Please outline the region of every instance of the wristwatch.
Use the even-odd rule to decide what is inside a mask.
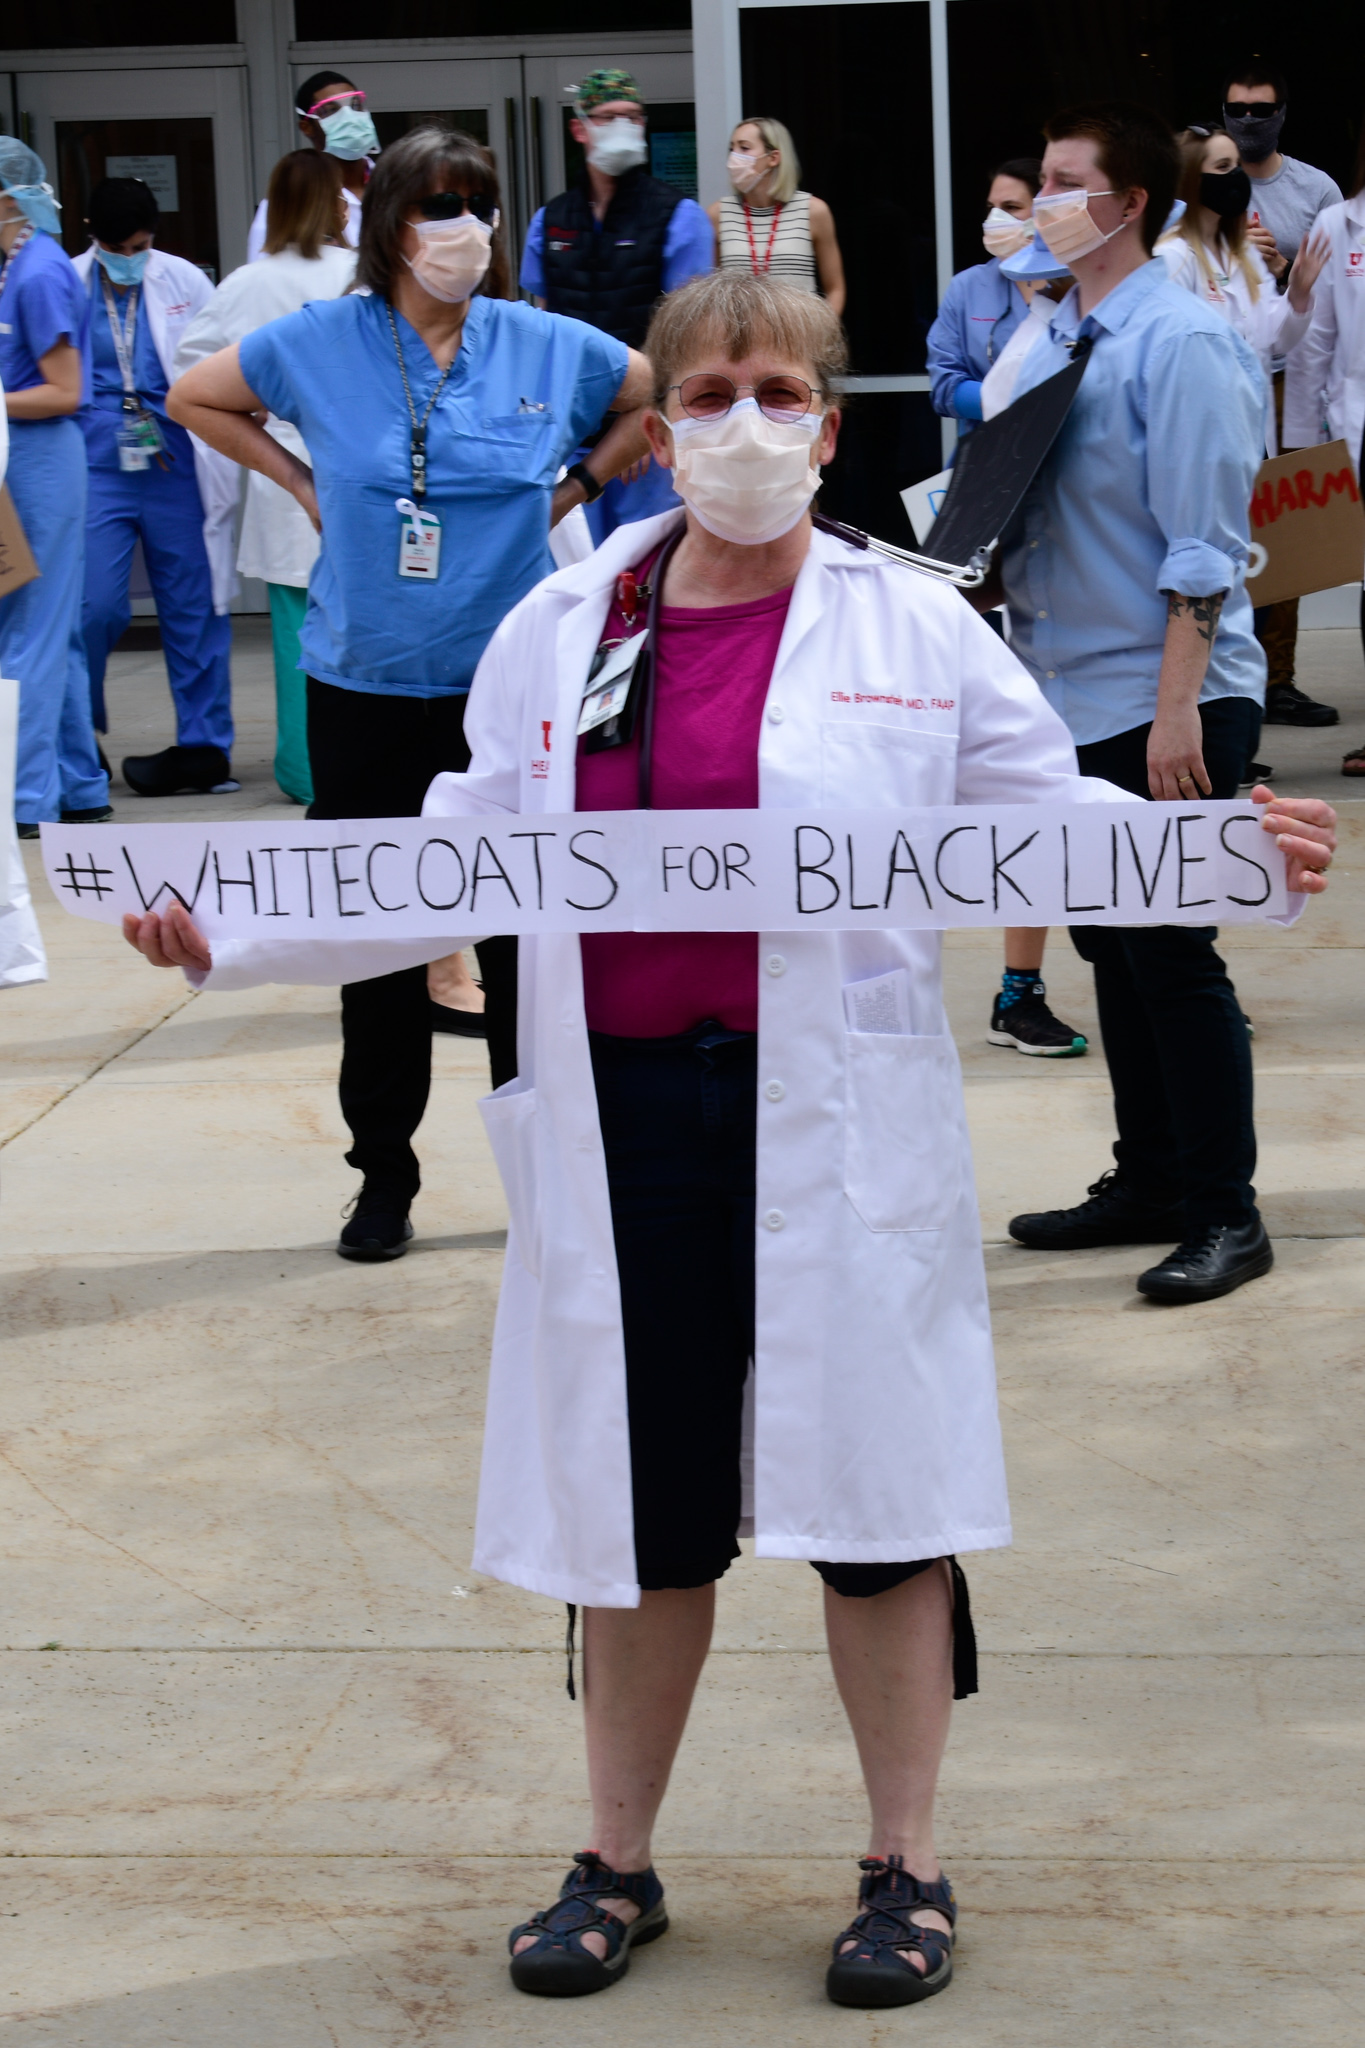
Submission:
[[[586,502],[591,503],[602,495],[604,485],[595,478],[583,462],[577,462],[567,467],[566,480],[576,481],[583,489]]]

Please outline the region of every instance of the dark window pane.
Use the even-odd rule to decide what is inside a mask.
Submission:
[[[606,33],[647,29],[691,30],[690,0],[408,0],[398,16],[390,18],[383,32],[414,38]],[[333,43],[374,38],[377,28],[372,0],[295,0],[296,37],[300,40]]]
[[[926,393],[854,394],[843,419],[835,461],[824,472],[818,504],[821,511],[901,547],[915,548],[915,537],[899,494],[907,486],[939,471],[942,466],[940,424]]]
[[[421,110],[406,112],[374,112],[372,116],[382,147],[386,147],[414,128],[433,123],[464,132],[486,146],[489,140],[488,112],[486,108],[447,110]]]
[[[780,119],[792,131],[802,167],[802,187],[827,200],[833,212],[849,287],[845,318],[855,370],[863,374],[923,373],[926,364],[925,339],[936,309],[928,6],[893,4],[741,9],[744,111]]]
[[[1,36],[5,47],[16,50],[135,47],[163,44],[229,44],[238,41],[234,0],[204,0],[191,11],[175,0],[140,0],[135,7],[126,0],[68,0],[68,4],[48,9],[10,8]]]
[[[154,191],[162,210],[156,231],[156,246],[200,265],[216,283],[220,275],[212,119],[205,117],[57,123],[57,186],[62,208],[62,243],[72,257],[89,247],[90,235],[84,224],[91,189],[106,175],[140,175]]]

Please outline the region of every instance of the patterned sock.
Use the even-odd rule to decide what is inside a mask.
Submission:
[[[1007,969],[1003,972],[999,1005],[1002,1012],[1009,1009],[1022,998],[1036,995],[1041,996],[1046,992],[1038,970],[1011,970]]]

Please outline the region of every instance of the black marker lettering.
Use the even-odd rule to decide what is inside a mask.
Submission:
[[[1064,861],[1064,906],[1068,912],[1078,913],[1099,910],[1105,907],[1103,903],[1091,904],[1073,904],[1070,899],[1069,842],[1068,827],[1063,823],[1062,830]]]
[[[265,915],[270,916],[286,916],[291,913],[280,910],[278,903],[278,889],[274,855],[284,849],[276,847],[259,848],[269,859],[273,908]]]
[[[533,852],[537,885],[537,908],[543,911],[543,877],[539,852],[539,841],[541,837],[550,838],[558,836],[553,832],[527,831],[511,833],[509,837],[515,839],[529,838],[533,844]]]
[[[912,846],[902,830],[898,829],[893,844],[888,870],[888,876],[883,908],[890,908],[896,877],[913,874],[922,890],[926,907],[933,911],[932,901]],[[909,857],[909,866],[898,865],[897,853],[902,846]]]
[[[287,849],[292,853],[302,853],[305,858],[305,870],[307,887],[308,915],[311,920],[314,916],[313,887],[311,877],[311,855],[316,854],[326,854],[329,850],[325,847],[295,847]]]
[[[664,887],[665,894],[669,889],[669,877],[673,872],[684,872],[684,863],[669,863],[668,854],[675,851],[680,853],[685,849],[680,845],[666,846],[662,849],[662,863]]]
[[[993,908],[999,909],[999,883],[1002,878],[1010,886],[1026,905],[1031,907],[1031,900],[1014,879],[1005,871],[1008,863],[1024,851],[1039,836],[1036,830],[1024,841],[1001,859],[998,854],[997,829],[993,824],[991,828],[992,852],[992,876]]]
[[[1142,889],[1145,907],[1151,908],[1169,838],[1170,821],[1168,816],[1163,832],[1156,864],[1149,888],[1130,823],[1125,820],[1125,828]]]
[[[1203,906],[1214,903],[1215,898],[1193,899],[1187,903],[1183,896],[1183,870],[1186,865],[1203,864],[1206,856],[1186,856],[1183,847],[1183,829],[1185,824],[1204,820],[1207,814],[1193,813],[1182,813],[1176,818],[1177,840],[1177,905],[1182,908]]]
[[[515,904],[520,908],[520,902],[513,885],[496,853],[486,838],[481,835],[477,841],[470,896],[471,914],[476,910],[478,883],[500,880],[507,888]],[[495,872],[481,871],[480,860],[486,850]]]
[[[1117,827],[1111,823],[1110,831],[1111,839],[1111,908],[1118,909],[1118,850]]]
[[[709,847],[703,845],[694,848],[688,859],[688,875],[693,887],[703,892],[708,892],[717,886],[722,868],[716,855]],[[711,864],[712,872],[710,880],[704,883],[699,880],[695,871],[696,863],[699,855],[704,855]]]
[[[1220,829],[1220,842],[1226,851],[1235,858],[1248,864],[1262,874],[1265,886],[1262,895],[1251,899],[1239,897],[1228,891],[1228,900],[1246,907],[1258,907],[1268,901],[1272,891],[1272,883],[1269,871],[1254,859],[1238,852],[1226,839],[1226,833],[1229,826],[1235,823],[1248,822],[1259,825],[1259,818],[1254,814],[1241,814],[1225,819]]]
[[[730,888],[732,875],[745,881],[751,887],[757,886],[752,876],[746,872],[751,856],[751,851],[740,842],[726,842],[723,848],[723,856],[726,890]],[[732,860],[732,854],[742,855],[740,859]]]
[[[364,916],[364,910],[345,909],[342,892],[345,886],[361,886],[361,877],[343,877],[340,872],[338,858],[340,851],[347,850],[359,850],[359,843],[343,843],[332,847],[332,865],[337,898],[337,910],[339,916]]]
[[[934,866],[936,878],[941,888],[954,900],[964,904],[984,904],[984,898],[971,898],[960,894],[954,890],[944,881],[941,871],[941,861],[943,853],[952,838],[962,833],[980,831],[978,826],[952,828],[939,843],[935,856]]]
[[[366,868],[366,882],[375,905],[382,911],[393,913],[406,909],[409,905],[406,901],[401,905],[389,905],[378,897],[373,878],[372,865],[377,852],[383,848],[402,851],[397,842],[380,841],[374,844],[367,855]]]
[[[462,857],[457,847],[447,839],[435,837],[424,843],[418,854],[416,866],[416,883],[423,903],[430,908],[443,911],[457,907],[463,899],[467,884],[467,875]],[[452,854],[459,868],[459,887],[454,898],[445,903],[436,902],[426,895],[423,882],[423,862],[429,850],[436,846],[443,846]]]
[[[805,825],[796,827],[795,844],[797,886],[796,900],[799,914],[815,914],[832,909],[840,901],[840,889],[836,880],[827,870],[834,851],[834,841],[822,828]],[[816,873],[827,882],[832,893],[825,904],[808,906],[805,901],[803,876]],[[817,834],[825,843],[825,851],[822,860],[816,863],[807,863],[802,860],[804,833]]]
[[[848,859],[849,891],[849,906],[851,910],[875,910],[880,907],[875,901],[859,904],[856,899],[855,860],[851,833],[846,835],[846,840]]]
[[[126,846],[121,847],[122,854],[145,912],[150,912],[164,893],[168,894],[181,904],[189,913],[193,912],[205,879],[210,853],[210,843],[206,842],[200,869],[192,895],[188,900],[172,883],[162,880],[150,898],[145,894]]]
[[[218,900],[218,911],[221,916],[223,912],[223,889],[235,886],[249,888],[254,916],[258,911],[256,885],[252,852],[247,851],[248,876],[244,878],[223,877],[221,873],[218,854],[215,849],[213,857]]]
[[[566,899],[571,909],[599,911],[605,909],[616,899],[619,889],[616,879],[605,865],[577,851],[577,843],[581,838],[589,836],[606,837],[599,828],[585,828],[572,835],[569,844],[572,857],[583,864],[595,869],[604,875],[611,886],[611,893],[600,903],[592,905],[581,904],[571,899]]]

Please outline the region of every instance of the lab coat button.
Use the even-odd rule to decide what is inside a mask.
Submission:
[[[788,967],[785,957],[775,953],[768,956],[765,963],[766,971],[774,977],[783,975]]]
[[[772,1231],[779,1231],[784,1227],[786,1219],[782,1211],[774,1208],[766,1212],[763,1220],[767,1228]]]
[[[766,1083],[765,1094],[769,1100],[775,1102],[781,1101],[784,1097],[786,1092],[784,1084],[780,1080],[774,1079]]]
[[[783,722],[785,715],[784,709],[779,705],[775,704],[768,707],[767,715],[769,722],[776,725]]]

